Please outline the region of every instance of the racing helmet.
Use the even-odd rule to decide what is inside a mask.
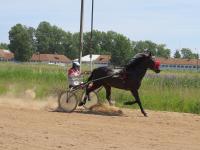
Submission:
[[[79,62],[73,62],[72,65],[73,68],[79,68],[80,66]]]

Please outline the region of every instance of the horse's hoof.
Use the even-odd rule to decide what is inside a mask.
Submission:
[[[136,103],[133,101],[127,101],[129,102],[124,102],[124,105],[132,105]]]
[[[147,117],[148,117],[147,113],[144,113],[144,116]]]
[[[78,106],[82,106],[85,105],[85,102],[81,101],[78,105]]]
[[[115,101],[110,101],[109,104],[110,106],[114,106],[115,105]]]

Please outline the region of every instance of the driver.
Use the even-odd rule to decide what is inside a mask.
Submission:
[[[74,62],[73,61],[72,66],[68,71],[68,78],[69,88],[71,88],[77,86],[81,84],[80,77],[81,76],[80,69],[80,64],[78,62]]]
[[[82,82],[80,80],[81,73],[80,72],[80,64],[78,62],[74,62],[73,61],[72,66],[69,70],[66,71],[68,78],[68,82],[70,90],[71,89],[81,84]],[[56,111],[63,111],[62,106],[61,108],[60,103],[57,104],[59,104]]]

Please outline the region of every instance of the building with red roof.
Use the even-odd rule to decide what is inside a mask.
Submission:
[[[10,50],[0,49],[0,61],[13,61],[14,59],[14,55]]]
[[[55,54],[33,54],[30,60],[32,62],[40,62],[48,64],[54,64],[63,65],[71,63],[71,60],[67,57],[65,55]]]

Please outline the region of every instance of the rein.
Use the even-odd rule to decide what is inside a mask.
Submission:
[[[99,78],[89,81],[85,83],[83,83],[83,85],[87,85],[91,83],[92,82],[98,81],[104,79],[111,77],[119,73],[114,73],[114,74],[107,76]]]
[[[118,74],[119,73],[114,73],[114,74],[107,76],[99,78],[94,80],[88,81],[77,86],[72,89],[72,92],[74,92],[81,88],[83,88],[93,82],[97,81],[111,77]]]

